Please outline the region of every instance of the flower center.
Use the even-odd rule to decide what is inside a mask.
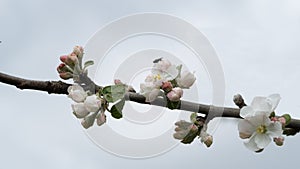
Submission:
[[[160,74],[158,74],[153,77],[157,80],[161,80],[161,78]]]
[[[266,133],[267,131],[267,129],[265,125],[260,125],[256,130],[257,133],[262,134]]]

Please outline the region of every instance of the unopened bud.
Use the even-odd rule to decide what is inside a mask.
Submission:
[[[202,142],[208,147],[210,147],[212,145],[213,141],[213,137],[211,135],[207,135],[207,136],[201,138],[201,142]]]
[[[60,73],[59,74],[60,78],[64,79],[65,80],[72,78],[73,78],[73,74],[69,72],[62,72]]]
[[[171,91],[173,87],[171,82],[167,81],[168,82],[163,82],[161,88],[166,92],[170,92]]]
[[[114,84],[117,85],[123,84],[120,79],[114,79]]]
[[[278,120],[282,125],[283,126],[287,125],[286,124],[286,119],[283,117],[279,117]]]
[[[278,138],[273,138],[273,140],[277,146],[282,146],[284,142],[284,137],[276,137]]]
[[[75,46],[73,49],[73,53],[78,56],[81,57],[82,57],[83,53],[83,47],[79,46]]]
[[[106,115],[104,113],[100,113],[97,118],[97,125],[99,126],[103,125],[106,121]]]
[[[168,99],[171,101],[179,101],[183,94],[183,90],[180,88],[178,87],[176,87],[172,89],[167,95]]]

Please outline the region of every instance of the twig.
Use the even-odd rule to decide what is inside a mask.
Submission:
[[[30,80],[17,77],[5,74],[0,72],[0,82],[11,85],[15,86],[20,89],[30,89],[34,90],[45,91],[51,94],[68,94],[67,89],[72,84],[65,83],[61,81],[44,81]],[[219,117],[241,118],[239,114],[240,110],[239,108],[219,107],[211,105],[200,104],[182,100],[179,108],[178,109],[192,112],[196,112],[204,114],[210,117],[210,118]],[[154,101],[150,103],[146,102],[144,96],[137,93],[129,92],[125,96],[125,100],[135,102],[142,104],[156,105],[157,106],[166,107],[167,104],[165,99],[158,98]],[[292,119],[290,123],[285,127],[291,128],[296,130],[300,130],[300,120],[296,119]],[[238,106],[244,105],[245,106],[246,104],[242,102],[238,102]],[[96,88],[100,88],[100,87],[96,85]]]

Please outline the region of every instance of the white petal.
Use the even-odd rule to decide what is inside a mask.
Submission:
[[[269,135],[267,134],[256,134],[255,139],[254,137],[255,143],[256,143],[258,148],[262,149],[266,147],[271,141],[271,139]]]
[[[273,112],[275,110],[279,103],[281,99],[281,96],[278,94],[273,94],[269,96],[268,96],[267,100],[271,106],[271,112]]]
[[[152,90],[149,94],[147,98],[146,96],[146,102],[150,102],[154,101],[157,97],[159,95],[160,91],[159,89],[156,89]]]
[[[250,106],[244,106],[240,111],[240,116],[244,118],[249,116],[253,116],[255,112],[254,111],[252,107]]]
[[[168,76],[167,80],[168,78],[168,80],[172,80],[177,77],[178,73],[179,73],[177,67],[174,65],[170,66],[166,71],[166,72]]]
[[[89,113],[89,111],[85,108],[84,103],[75,103],[77,104],[73,104],[71,105],[74,113],[77,118],[82,118],[88,115]]]
[[[264,124],[265,119],[266,115],[264,114],[260,114],[262,115],[257,115],[249,117],[244,118],[249,121],[252,125],[257,127],[263,124]]]
[[[87,110],[91,112],[97,112],[99,109],[101,105],[101,100],[99,99],[98,98],[96,95],[90,95],[92,96],[88,96],[84,102],[84,105]]]
[[[277,137],[281,136],[283,132],[281,123],[279,122],[273,122],[275,123],[271,123],[268,127],[267,125],[267,134],[268,134],[272,137]]]
[[[265,112],[269,115],[271,113],[271,109],[272,107],[270,103],[268,102],[266,97],[255,97],[252,102],[251,105],[251,107],[255,110],[253,111],[258,111]]]
[[[254,139],[255,139],[256,135],[254,135],[256,134],[252,135],[248,142],[244,142],[244,144],[246,147],[252,151],[257,151],[261,149],[259,148],[258,147]]]
[[[255,131],[256,130],[256,126],[253,126],[248,120],[242,119],[238,124],[238,128],[239,132],[244,134],[245,135],[251,136]]]

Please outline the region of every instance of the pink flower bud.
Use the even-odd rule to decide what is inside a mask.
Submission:
[[[276,137],[278,138],[273,138],[273,140],[277,146],[282,146],[284,142],[284,137]]]
[[[83,54],[83,47],[79,46],[75,46],[73,49],[73,53],[76,55],[81,57]]]
[[[161,88],[166,92],[170,92],[171,91],[173,87],[171,82],[167,81],[168,82],[163,82]]]
[[[97,118],[97,125],[99,126],[103,125],[106,121],[106,115],[104,113],[100,113]]]
[[[67,62],[68,56],[69,55],[62,55],[61,57],[60,55],[60,60],[65,63]]]
[[[76,54],[74,53],[70,53],[72,54],[68,55],[68,61],[69,61],[74,64],[78,63],[78,59]]]
[[[172,89],[167,95],[168,99],[171,101],[179,101],[183,94],[183,90],[180,88],[178,87],[176,87]]]
[[[116,85],[123,84],[120,79],[114,79],[114,84]]]
[[[283,117],[279,117],[278,120],[282,125],[283,126],[285,126],[286,122],[286,119]]]
[[[62,72],[60,73],[59,74],[60,78],[64,79],[65,80],[72,78],[73,78],[73,74],[69,72]]]
[[[205,141],[203,143],[208,147],[210,147],[212,145],[213,141],[213,137],[210,135],[208,135],[205,139]]]

